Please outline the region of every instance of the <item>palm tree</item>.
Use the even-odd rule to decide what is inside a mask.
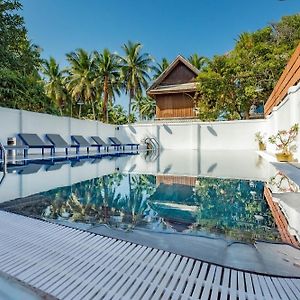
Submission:
[[[155,116],[156,108],[156,104],[155,100],[150,97],[144,97],[144,100],[142,104],[141,111],[141,115],[147,118],[147,119],[151,119]]]
[[[95,78],[94,65],[91,55],[82,49],[75,50],[77,51],[66,54],[68,62],[70,63],[70,67],[68,71],[69,75],[67,79],[67,87],[71,94],[74,99],[83,100],[83,101],[92,105],[92,108],[94,120],[96,119],[95,107],[94,104],[96,96],[96,91],[93,82]]]
[[[169,60],[168,62],[167,58],[162,58],[162,59],[161,63],[157,63],[153,68],[154,72],[155,72],[153,78],[154,79],[158,78],[164,71],[165,70],[166,70],[169,65]]]
[[[150,78],[148,73],[151,69],[150,63],[151,64],[153,60],[148,53],[141,53],[142,45],[139,43],[134,43],[128,40],[128,43],[123,45],[123,49],[125,53],[125,56],[120,58],[122,66],[122,78],[124,82],[125,91],[129,94],[128,118],[131,114],[131,102],[133,98],[137,95],[142,93],[142,91],[148,87],[148,82]]]
[[[195,67],[199,70],[201,70],[205,64],[206,64],[208,60],[207,58],[203,56],[199,56],[199,55],[195,53],[196,54],[191,55],[188,59],[189,62]]]
[[[41,70],[43,74],[46,78],[45,91],[48,97],[53,100],[56,105],[59,108],[61,116],[62,114],[62,108],[67,98],[67,92],[65,87],[63,83],[64,75],[64,71],[60,70],[59,65],[53,57],[50,57],[49,60],[44,60],[41,66]]]
[[[133,99],[132,106],[132,110],[136,112],[138,112],[139,118],[140,120],[146,118],[150,119],[154,116],[156,107],[156,105],[155,101],[151,98],[146,96],[138,95]]]
[[[103,113],[103,117],[108,123],[108,111],[107,107],[109,99],[113,99],[116,92],[119,96],[120,94],[119,84],[120,76],[120,59],[116,55],[111,53],[108,49],[104,49],[102,53],[94,52],[94,61],[95,67],[96,77],[93,83],[95,87],[100,89],[100,94],[104,93],[103,94],[103,107],[102,105]]]

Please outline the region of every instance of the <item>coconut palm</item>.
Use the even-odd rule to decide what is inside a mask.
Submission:
[[[41,66],[41,70],[43,74],[46,78],[45,89],[45,91],[47,95],[56,105],[59,109],[62,116],[62,108],[67,98],[67,92],[65,87],[63,83],[64,75],[64,71],[60,70],[59,64],[56,61],[53,57],[50,57],[49,60],[44,60]]]
[[[119,90],[120,82],[120,60],[116,55],[111,53],[108,49],[104,49],[102,53],[94,52],[95,75],[96,77],[93,83],[95,87],[99,89],[101,95],[103,92],[103,104],[102,108],[103,112],[103,118],[108,122],[108,112],[107,108],[109,99],[114,98],[116,92],[116,94],[120,95],[120,88]]]
[[[161,63],[156,63],[156,64],[153,68],[154,72],[153,79],[155,79],[159,77],[169,65],[169,60],[168,62],[167,58],[162,58],[162,59]]]
[[[94,86],[93,82],[95,78],[94,65],[91,55],[82,49],[75,50],[77,51],[66,54],[67,59],[70,64],[70,67],[68,71],[69,75],[67,78],[67,87],[71,94],[72,98],[79,100],[79,99],[91,104],[93,113],[94,120],[96,119],[95,106],[96,90]]]
[[[120,58],[122,66],[122,78],[124,85],[125,90],[129,95],[128,118],[131,114],[131,102],[135,97],[137,95],[142,93],[142,91],[148,87],[148,82],[150,79],[148,72],[151,70],[151,64],[153,60],[148,53],[141,53],[142,45],[139,43],[134,43],[128,40],[128,43],[123,45],[123,49],[125,53],[125,56]]]
[[[155,100],[150,97],[144,97],[144,100],[142,104],[141,111],[142,116],[143,116],[147,119],[151,119],[155,116],[156,108],[156,104]]]
[[[199,70],[201,70],[203,67],[207,62],[208,61],[206,57],[202,56],[199,56],[199,55],[195,53],[196,54],[191,55],[188,59],[189,62],[195,67]]]
[[[140,121],[142,119],[152,119],[155,114],[156,105],[155,101],[151,98],[146,96],[138,95],[133,99],[132,104],[132,110],[138,113]]]

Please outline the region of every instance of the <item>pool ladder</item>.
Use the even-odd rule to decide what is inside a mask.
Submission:
[[[147,146],[147,149],[150,151],[147,151],[147,154],[145,158],[148,161],[154,161],[158,158],[159,154],[160,146],[158,141],[153,137],[147,137],[144,141]]]
[[[157,138],[151,137],[147,137],[144,141],[148,146],[149,144],[151,148],[149,149],[152,150],[158,151],[160,147],[159,142],[155,139]]]

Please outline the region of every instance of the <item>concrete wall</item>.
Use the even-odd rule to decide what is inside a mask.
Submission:
[[[188,149],[215,150],[257,150],[257,144],[254,139],[255,133],[259,131],[269,136],[281,129],[289,129],[294,123],[300,123],[300,82],[297,86],[291,87],[286,98],[279,106],[274,108],[272,114],[265,120],[224,121],[220,122],[151,122],[120,126],[108,125],[96,121],[82,120],[70,118],[10,109],[0,108],[0,141],[5,142],[8,136],[15,136],[19,133],[37,133],[42,136],[48,133],[60,133],[66,140],[70,142],[70,135],[77,134],[85,136],[98,135],[105,140],[109,136],[116,136],[122,141],[135,141],[139,143],[147,137],[153,137],[157,139],[162,149],[175,149],[179,150]],[[298,150],[296,154],[296,158],[300,159],[300,137],[298,137]],[[268,144],[268,151],[272,152],[276,151],[275,146]]]
[[[163,149],[200,149],[207,150],[211,149],[218,150],[222,149],[227,150],[243,150],[256,149],[257,146],[254,140],[254,136],[257,131],[267,131],[267,124],[266,120],[249,120],[245,121],[233,121],[211,122],[185,122],[177,123],[171,122],[167,123],[150,123],[120,126],[115,135],[121,140],[133,140],[139,142],[148,137],[153,137],[157,139]]]
[[[289,128],[296,123],[300,124],[300,82],[299,84],[290,88],[288,94],[284,100],[276,107],[274,107],[272,112],[267,118],[267,129],[268,135],[276,134],[278,130],[284,130]],[[300,161],[300,133],[297,139],[297,151],[294,156]],[[273,145],[269,144],[267,146],[267,150],[271,152],[275,152],[277,148]]]
[[[7,137],[12,137],[17,136],[18,133],[38,133],[43,139],[45,134],[50,133],[58,133],[67,140],[65,141],[71,142],[70,137],[72,135],[82,135],[86,137],[89,137],[93,135],[98,135],[105,140],[109,136],[115,136],[115,125],[108,125],[100,122],[87,120],[82,120],[66,117],[62,117],[26,111],[3,108],[0,108],[0,141],[6,144]]]

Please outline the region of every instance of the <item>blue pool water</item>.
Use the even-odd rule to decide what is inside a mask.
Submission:
[[[1,208],[13,212],[50,220],[96,226],[103,224],[108,226],[125,230],[132,230],[139,229],[162,232],[188,234],[225,238],[231,240],[237,240],[251,243],[256,240],[280,241],[280,237],[270,210],[263,196],[264,183],[256,180],[228,179],[223,179],[215,177],[132,174],[115,172],[111,174],[81,181],[72,185],[56,188],[2,204]]]

